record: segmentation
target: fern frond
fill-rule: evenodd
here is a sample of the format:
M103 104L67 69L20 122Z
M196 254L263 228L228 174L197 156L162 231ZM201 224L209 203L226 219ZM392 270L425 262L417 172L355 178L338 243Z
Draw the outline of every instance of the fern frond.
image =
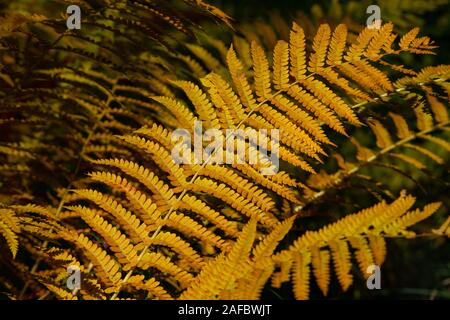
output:
M0 209L0 233L6 240L9 248L14 258L16 255L18 250L19 244L17 233L21 231L20 223L20 219L16 215L14 211L9 209Z
M135 247L125 235L107 221L88 208L80 206L75 207L70 207L71 210L77 212L86 223L90 225L92 229L102 236L108 244L122 266L124 271L128 271L137 264L137 251Z
M227 290L231 290L235 286L236 278L248 269L248 257L254 240L256 235L256 220L252 219L243 229L237 241L234 245L229 254L225 255L223 253L205 267L195 279L192 285L185 291L181 294L180 299L216 299L226 294Z
M273 58L274 61L273 66L273 72L274 78L273 78L275 89L279 90L286 88L289 82L289 71L288 67L289 59L289 46L287 42L283 41L278 41L274 49L274 53Z
M314 38L313 42L313 46L312 48L313 52L309 59L308 66L308 70L311 72L316 72L324 66L326 57L327 49L328 49L331 32L329 25L325 24L321 24Z
M105 285L109 286L113 286L117 285L121 278L120 266L107 252L93 242L83 234L80 234L75 240L75 245L80 248L83 252L93 264L101 281L105 283Z
M353 282L353 277L351 273L352 265L351 258L351 254L349 248L348 243L344 241L337 241L331 240L329 244L331 251L334 266L338 279L343 291L347 290Z
M160 282L153 278L146 280L145 281L144 276L140 275L130 277L127 281L127 285L128 284L138 289L147 291L151 295L156 298L162 300L171 300L173 299L169 293L160 285Z
M390 204L383 202L354 214L348 215L333 224L328 225L317 231L308 231L294 242L289 249L275 254L273 258L276 264L282 265L283 261L293 260L292 270L294 293L297 299L308 299L309 285L309 264L312 264L313 272L319 287L325 295L328 291L330 278L329 269L330 254L327 248L330 248L336 272L340 283L343 289L347 290L352 282L350 253L348 247L348 242L355 251L355 256L362 274L366 276L368 267L376 262L381 264L384 260L386 252L385 237L401 235L413 238L414 234L406 228L428 217L438 209L440 204L434 203L427 206L422 210L409 211L415 201L415 197L403 195ZM278 278L275 283L282 280Z
M150 240L147 234L149 226L140 220L110 196L102 193L95 190L89 189L83 190L75 190L74 192L82 197L91 201L97 204L101 208L109 213L117 219L117 220L126 231L133 241L149 244Z
M170 259L162 254L153 252L143 254L143 258L139 262L139 267L144 270L146 270L149 268L155 268L159 270L164 273L167 273L174 277L174 279L180 283L180 286L184 288L188 286L191 281L193 280L193 276L189 273L183 270L170 261Z
M311 254L308 252L295 252L293 255L292 276L293 286L293 290L296 300L304 300L308 299L310 290L310 272Z
M257 104L245 74L243 65L237 57L236 53L232 47L228 50L227 57L227 64L235 87L240 98L242 103L247 109L255 107Z
M196 213L206 219L219 228L223 230L228 234L232 236L236 236L238 231L237 228L237 223L232 221L228 220L217 212L208 206L204 202L197 198L189 195L185 195L182 199L182 203L180 205L180 209L187 209L192 211Z
M199 192L206 192L213 195L218 198L222 200L237 210L241 211L241 212L250 217L252 217L259 221L263 224L267 226L272 226L276 223L275 219L264 212L257 207L248 200L243 197L233 190L227 187L223 184L218 184L211 180L204 178L197 178L191 185L191 190Z
M291 66L290 70L290 74L298 81L304 78L304 74L306 73L306 60L305 41L305 37L304 30L300 27L294 22L292 29L290 33L290 45L289 49L290 53L290 62Z
M330 266L329 268L330 255L328 250L321 250L314 246L311 250L311 257L313 272L319 287L324 295L327 295L330 279Z

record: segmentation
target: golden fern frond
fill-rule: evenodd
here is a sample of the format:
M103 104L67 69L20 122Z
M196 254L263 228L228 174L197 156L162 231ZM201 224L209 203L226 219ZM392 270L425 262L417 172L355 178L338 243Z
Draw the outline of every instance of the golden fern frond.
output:
M235 126L241 118L248 126L260 128L270 126L285 128L281 142L288 145L296 151L317 159L319 153L324 153L319 143L331 143L318 123L323 122L342 134L346 132L339 117L345 118L355 125L361 124L353 111L329 85L338 85L353 96L363 101L371 101L372 90L379 94L394 91L394 86L381 70L367 61L378 61L388 54L396 54L429 45L424 41L418 41L407 47L404 40L399 50L391 48L393 39L392 24L386 24L379 30L366 29L360 34L355 43L347 49L346 36L347 32L344 25L339 25L331 37L331 31L328 25L322 25L317 32L309 59L303 30L294 24L290 36L289 43L280 40L275 46L272 73L269 66L269 62L262 47L255 42L251 43L251 53L254 83L254 92L244 72L244 65L238 58L232 46L227 53L227 63L239 101L227 85L221 80L222 88L212 84L211 79L221 79L218 75L210 74L201 81L208 87L212 102L196 88L196 101L196 109L201 110L200 104L209 110L208 114L213 114L212 109L216 109L222 125ZM303 139L303 147L295 144L289 136ZM248 111L257 112L260 116L251 115L243 118L243 108ZM340 76L340 72L344 76L350 76L358 82L358 86ZM283 159L297 166L302 162L295 162L292 157L285 156ZM318 78L317 73L326 79ZM227 104L225 97L230 97ZM345 61L341 59L345 53ZM231 109L238 114L233 115ZM282 111L286 116L282 115L278 110Z
M0 234L4 237L14 258L16 255L18 250L19 244L18 238L17 234L21 231L20 223L20 219L18 218L16 214L13 210L0 208Z
M311 247L311 261L314 275L318 285L325 297L327 294L330 281L330 268L329 264L330 260L330 255L328 250L321 250L316 247Z
M313 52L309 58L308 67L309 72L317 72L324 66L328 47L330 38L331 31L328 23L320 25L316 34L314 38L312 48Z
M253 250L252 253L254 261L258 262L258 260L272 255L276 248L278 244L285 236L289 232L294 222L295 218L296 217L292 216L277 225L268 235L263 238Z
M274 201L256 185L248 180L240 176L234 171L225 167L221 166L213 166L209 165L211 166L207 166L201 170L199 166L192 166L190 169L193 173L200 172L200 175L209 177L214 179L219 180L224 182L235 190L244 197L253 202L264 211L269 211L274 209L275 205Z
M82 219L95 231L102 236L115 254L119 263L123 266L123 270L127 271L136 265L137 261L138 253L135 247L125 235L107 221L88 208L80 206L68 207L73 211L79 213Z
M190 100L199 116L199 119L204 123L206 128L215 128L219 126L219 121L216 114L214 108L207 98L206 94L195 84L187 81L178 81L174 84L178 86L183 90Z
M46 283L47 282L42 282L48 290L56 295L59 299L66 300L77 300L79 299L70 292L61 288L61 287L56 284Z
M146 280L143 275L136 275L129 278L126 283L140 290L144 290L148 292L148 294L155 298L163 300L171 300L173 299L169 293L164 289L156 279L152 278Z
M86 189L84 190L74 190L74 192L82 197L95 203L101 208L113 216L127 232L130 237L133 241L140 242L147 244L150 243L150 239L148 235L149 226L140 220L110 196L91 189Z
M155 268L161 271L161 272L170 274L175 280L179 282L180 286L183 288L187 287L192 280L194 279L192 275L179 267L169 260L171 259L160 253L153 252L149 252L144 254L142 258L139 262L139 266L142 270L146 270L150 268Z
M272 92L271 87L270 74L269 67L269 63L265 54L264 50L257 43L253 42L251 44L251 49L253 64L253 68L255 80L255 91L257 96L257 100L261 102L262 101L271 96Z
M343 289L348 289L352 282L350 254L348 242L355 251L355 256L362 273L366 276L368 267L375 263L380 264L384 262L386 251L385 237L398 236L414 237L414 233L406 228L425 219L437 211L440 206L439 202L426 205L423 210L409 211L415 202L415 197L404 195L389 204L383 202L354 214L348 215L333 224L328 225L317 231L308 231L294 242L288 250L284 250L274 255L273 260L281 267L288 260L293 260L292 273L294 289L294 293L297 299L308 299L309 286L308 282L310 264L319 287L326 296L330 279L329 267L330 257L330 249L338 279ZM282 279L278 278L275 284Z
M134 162L122 159L104 159L95 161L93 163L115 167L121 170L125 173L134 178L144 185L147 189L153 192L153 198L155 202L161 209L161 211L165 211L165 205L174 205L174 194L170 187L161 180L159 178L157 175L148 169Z
M158 143L140 137L134 136L124 136L123 139L127 142L146 152L146 154L152 155L155 162L164 170L170 175L169 178L175 186L183 186L186 182L186 178L184 174L182 169L174 162L172 157L168 150L167 150L162 146Z
M93 242L87 237L83 234L79 234L79 236L75 238L75 245L80 248L83 252L93 264L96 269L98 277L105 285L109 286L113 286L117 285L121 278L120 266L107 252Z
M198 178L190 185L190 189L194 191L200 192L204 192L213 195L249 217L252 217L259 221L263 224L267 226L273 226L277 220L269 215L265 212L260 209L251 202L243 197L233 190L229 188L224 184L219 184L211 180L204 178Z
M286 88L289 82L289 70L288 66L289 60L289 44L284 41L279 41L276 45L274 49L273 64L273 77L274 85L275 89L280 90Z
M237 223L232 221L228 220L218 212L209 207L206 203L199 199L194 196L186 195L182 198L182 202L180 205L180 209L187 209L192 211L196 213L227 233L232 236L236 236L238 231L237 227Z
M392 120L391 124L380 119L368 118L367 123L374 135L378 150L361 145L353 136L349 140L356 148L356 163L343 158L339 161L346 164L339 170L332 174L324 176L311 175L308 184L310 186L319 186L320 191L308 194L306 198L316 199L325 195L327 191L352 178L365 179L372 185L377 182L365 168L379 166L410 177L409 169L416 168L429 175L430 159L441 166L445 162L443 154L449 150L443 130L447 130L449 123L438 121L435 114L426 113L432 107L426 105L422 98L412 94L410 107L415 111L413 114L405 112L399 113L388 112L387 116ZM419 89L432 92L432 79L430 83L424 82ZM444 102L441 107L440 116L447 114ZM416 82L415 77L404 78L405 82L411 81ZM440 146L443 152L437 152L436 146ZM367 173L364 177L360 176L362 172ZM445 73L446 68L438 68ZM446 79L444 74L441 74L442 79ZM414 115L416 124L414 127ZM411 91L407 90L406 94Z
M175 253L179 254L181 258L185 258L189 263L189 265L196 269L201 269L205 264L204 260L198 252L192 248L190 244L175 234L168 232L161 232L152 240L152 244L165 246L171 248Z
M109 172L94 172L89 174L92 179L96 181L102 182L112 187L125 193L125 195L132 205L134 209L140 213L139 215L147 225L151 226L152 225L158 224L161 214L161 213L157 208L156 204L153 203L150 198L140 191L128 181L124 178Z
M335 29L331 38L329 46L329 50L327 54L327 65L337 65L341 63L346 43L347 37L347 27L343 24L339 24Z
M227 51L227 65L234 84L237 92L241 100L242 104L246 107L248 112L252 108L257 104L245 73L243 65L238 58L233 46Z
M275 266L273 262L270 258L273 253L280 242L286 235L292 227L295 217L291 217L278 224L274 229L257 244L252 251L251 262L250 261L251 271L247 274L243 274L237 283L237 286L231 296L234 299L248 299L255 300L260 299L261 293L265 284L273 272Z
M297 300L304 300L308 299L310 290L310 270L311 256L310 252L294 252L293 255L292 273L293 289L294 295Z
M198 45L192 44L187 44L186 46L195 56L197 58L206 65L206 66L209 70L213 71L220 67L221 63L209 52L203 47Z
M337 275L340 284L343 291L345 291L350 287L353 282L353 276L351 273L352 265L351 258L351 254L349 248L348 243L344 241L335 241L333 240L329 242L329 248L330 246L333 261L334 269Z
M194 237L203 241L211 244L219 248L223 248L226 247L226 244L222 238L200 224L195 220L183 214L174 212L166 219L165 224L167 226L176 229L180 231L184 234Z
M215 299L220 298L227 294L227 291L232 290L236 283L237 277L248 269L249 262L248 257L256 235L256 220L252 219L248 224L246 224L239 237L228 254L223 253L207 265L194 280L193 284L185 291L181 294L180 299Z

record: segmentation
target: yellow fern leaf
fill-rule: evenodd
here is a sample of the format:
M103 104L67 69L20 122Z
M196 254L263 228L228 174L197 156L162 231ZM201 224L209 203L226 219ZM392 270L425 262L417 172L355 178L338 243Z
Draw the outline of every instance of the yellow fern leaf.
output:
M96 181L102 182L118 190L123 191L133 207L136 211L140 212L140 216L146 224L150 226L158 223L161 216L161 212L157 208L156 204L152 203L151 199L149 199L146 195L142 193L138 190L128 181L126 179L114 174L107 172L94 172L89 174L92 179Z
M291 228L295 219L295 216L292 216L279 224L266 236L264 238L253 250L253 260L258 261L258 260L272 255L275 249L278 244L285 236Z
M326 85L322 82L318 80L314 80L312 81L302 81L301 84L306 88L312 92L320 101L329 107L336 112L336 114L346 119L351 123L360 127L361 123L353 110L338 96Z
M410 136L411 134L407 123L405 119L401 116L397 114L390 112L389 111L389 115L393 121L395 125L397 131L397 135L399 139L404 139Z
M128 271L136 265L138 260L137 251L136 249L129 239L116 228L107 221L88 208L80 206L74 206L69 209L79 213L83 220L95 231L103 237L115 254L118 260L123 266L123 271Z
M298 81L305 78L306 68L306 63L305 40L305 35L303 29L294 22L290 35L289 51L290 53L290 74Z
M417 27L412 29L411 30L401 37L399 44L400 48L403 49L408 49L411 43L417 36L420 30Z
M336 131L345 135L346 135L345 129L342 124L339 120L330 109L329 109L317 99L298 86L294 86L289 89L289 94L305 107L305 108L311 112L320 120ZM327 143L331 143L328 139Z
M214 108L204 92L195 84L187 81L177 81L173 83L182 88L192 103L195 109L199 116L200 120L204 123L206 128L215 128L219 127L219 121L216 114Z
M233 47L231 47L228 52L226 57L229 70L235 87L243 105L247 108L248 112L250 108L254 108L257 104L252 91L249 84L244 72L244 69L241 62L237 57Z
M155 175L156 174L134 162L121 159L104 159L93 161L93 163L110 166L118 168L127 174L136 179L155 195L152 196L161 212L167 211L169 206L177 208L176 207L175 197L172 189Z
M405 230L406 228L419 222L427 218L433 214L441 207L441 203L435 202L437 203L431 203L425 206L422 210L418 209L407 213L401 217L399 219L384 227L384 232L389 235L395 236L401 234L405 235L409 237L413 237L415 235L414 232Z
M90 240L83 234L79 234L78 238L75 239L76 243L75 244L80 247L93 264L101 281L103 281L106 285L111 286L117 285L121 278L121 274L119 264L101 248Z
M386 23L379 29L370 41L367 48L364 53L365 56L370 58L374 58L379 56L380 55L380 51L390 37L393 29L393 24L391 23Z
M256 220L252 219L243 229L238 239L228 255L223 253L205 267L195 279L190 287L181 294L180 299L217 299L225 295L236 286L236 281L238 276L248 270L248 265L249 261L248 257L256 235Z
M179 282L181 287L184 288L188 287L194 278L191 274L185 271L170 261L170 258L160 253L152 252L148 252L143 255L142 259L138 262L138 267L144 270L151 268L155 268L159 270L164 273L167 273L174 277L175 280Z
M375 264L379 266L380 266L384 263L386 256L387 251L385 238L378 236L369 235L368 239L369 241L369 246L373 254Z
M344 58L347 61L355 61L360 60L361 56L363 53L366 47L377 32L375 29L364 28L359 34L355 42L355 43L352 44Z
M219 61L209 52L204 48L201 46L193 44L186 44L186 47L199 59L211 70L216 70L221 65Z
M205 203L199 199L194 196L184 195L180 204L180 209L187 209L192 211L196 213L209 221L216 226L224 231L228 234L232 236L236 236L238 232L237 223L226 219L226 218L211 208Z
M240 211L246 215L255 218L263 224L268 226L272 226L277 223L276 219L272 217L267 213L262 211L248 200L244 198L233 190L225 186L225 184L219 184L211 180L203 178L198 178L189 186L193 191L202 192L206 192L222 200L227 203L235 209Z
M390 135L387 129L377 120L372 120L368 123L376 137L376 143L379 148L383 149L388 147L392 145L393 143L391 139Z
M180 255L181 258L185 258L193 268L200 269L205 265L202 257L192 248L190 244L175 234L170 232L159 232L152 240L152 244L156 245L160 245L169 247L175 252Z
M275 89L279 90L284 89L288 86L289 80L289 70L288 66L289 60L289 46L287 42L283 41L278 41L276 45L274 50L273 61L273 78Z
M262 101L272 95L269 65L263 49L255 42L252 42L251 47L252 58L253 62L253 66L255 82L255 88L258 99L258 101Z
M352 268L351 257L348 245L346 241L333 240L329 242L334 265L338 279L343 291L347 290L353 282L353 277L351 273L350 273Z
M438 123L448 123L449 121L449 117L447 109L447 107L435 97L433 95L429 94L428 93L427 98L429 103L432 111L434 115L434 117Z
M14 211L6 209L0 209L0 234L5 238L12 255L15 257L19 248L19 243L17 233L20 232L19 219L15 215Z
M187 216L180 213L172 212L165 221L165 225L180 231L184 234L194 237L206 242L210 243L219 248L224 248L226 245L223 239L212 232L208 229L204 227L197 222L191 218Z
M169 178L175 186L183 186L186 182L186 178L181 167L175 163L170 152L163 147L158 143L140 137L129 135L121 137L123 140L133 145L151 155L155 162L164 170L169 174Z
M308 65L308 70L311 72L316 72L320 69L324 67L326 55L329 43L331 30L328 24L321 24L314 38L313 42L313 46L312 48L314 52L310 57Z
M342 60L342 56L346 45L347 32L347 28L345 24L339 24L335 29L332 36L329 49L327 56L327 65L337 65L341 64Z
M293 255L294 263L292 267L293 292L297 300L307 300L309 297L309 293L310 289L309 285L310 273L310 268L311 256L309 252L295 252Z
M244 111L240 101L226 81L224 81L219 75L212 73L201 80L204 86L208 88L208 91L215 106L218 110L216 112L223 128L232 128L240 122L244 117Z
M367 278L370 274L367 273L368 268L374 264L373 256L366 239L362 237L349 237L349 241L352 247L352 248L356 250L355 254L361 273Z
M324 296L327 296L330 279L330 268L329 264L330 260L330 255L328 250L321 250L316 247L311 248L313 273L316 279L318 285Z
M139 219L111 197L107 195L97 191L89 189L82 190L75 190L74 192L79 195L95 203L104 210L114 216L121 225L127 232L133 241L146 243L147 245L150 241L150 237L149 239L148 234L149 227L145 223L140 221Z
M138 289L147 291L151 296L161 300L173 300L172 296L161 286L160 282L155 279L156 278L152 278L145 280L143 275L136 275L129 278L126 283Z

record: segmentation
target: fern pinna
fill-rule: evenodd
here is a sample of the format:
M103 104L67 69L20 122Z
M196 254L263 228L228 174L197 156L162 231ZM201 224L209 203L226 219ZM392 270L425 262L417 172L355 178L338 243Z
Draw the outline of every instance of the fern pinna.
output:
M0 264L6 271L2 284L13 298L110 299L260 299L265 286L279 287L285 282L291 282L295 299L308 299L312 277L323 294L327 296L333 273L344 291L353 283L352 265L358 265L364 278L370 265L382 265L386 255L386 239L392 237L414 238L416 233L408 228L434 214L442 205L436 202L414 207L416 197L403 192L396 197L371 169L379 166L405 176L405 168L430 174L430 161L443 166L448 155L435 149L448 151L450 66L441 65L414 71L396 62L402 54L432 54L436 46L416 28L399 37L393 31L393 24L387 22L379 29L366 28L354 36L343 23L333 29L327 24L320 24L310 44L303 28L294 22L286 40L278 40L269 54L259 42L235 38L231 46L210 38L206 47L193 42L186 45L189 53L171 53L169 47L178 46L147 18L157 16L179 31L192 32L170 11L159 10L148 1L131 1L130 7L112 6L98 12L85 3L93 16L100 16L106 23L91 23L102 30L95 41L82 33L65 34L57 28L59 21L40 16L18 16L5 19L0 35L3 62L1 72L1 126L5 133L1 141L0 232L4 239ZM261 164L240 163L226 164L178 164L170 154L176 144L171 135L178 127L192 131L197 120L201 121L204 130L251 129L260 130L281 129L278 143L282 170L272 175L262 175ZM378 200L365 209L332 212L333 221L314 231L302 226L302 217L319 215L320 206L356 188ZM32 23L58 34L51 47L43 46L37 64L19 61L25 40L43 44L31 27ZM124 43L133 44L131 64L123 64L119 53L115 62L100 56ZM82 286L71 290L66 286L67 268L76 266L81 272ZM228 17L204 3L186 1L204 14L209 11L229 23ZM440 228L421 235L448 236L448 220ZM149 48L141 48L135 37L153 40ZM52 65L43 63L49 51L56 60ZM136 7L143 9L136 22L131 10ZM356 155L350 158L343 150L350 147ZM359 142L361 132L374 138ZM185 72L175 73L170 65L179 66ZM92 45L90 53L83 49L87 41ZM334 173L328 169L335 162Z

